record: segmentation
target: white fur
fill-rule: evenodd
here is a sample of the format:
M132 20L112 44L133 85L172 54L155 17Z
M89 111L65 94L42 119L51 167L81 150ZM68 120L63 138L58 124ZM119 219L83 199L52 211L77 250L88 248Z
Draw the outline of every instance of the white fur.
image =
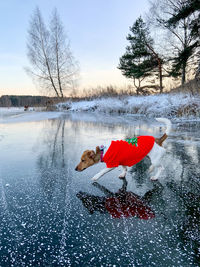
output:
M157 180L161 173L163 169L162 163L161 165L162 160L161 160L165 152L165 149L157 144L158 143L154 143L153 147L149 153L148 154L148 155L151 161L151 165L148 172L151 173L153 172L153 174L150 179L153 180ZM167 136L170 132L171 130L171 121L165 118L156 118L157 121L165 123L167 127L166 130L166 132ZM105 174L110 171L116 168L106 168L102 170L93 177L92 180L96 181L97 180ZM127 171L127 166L122 166L123 170L121 174L120 173L119 178L125 178Z
M116 168L106 168L102 170L93 177L92 180L95 181L97 180L102 176L108 172Z
M168 136L171 130L172 125L170 120L166 118L156 118L157 121L165 123L167 127L165 131L165 132Z
M156 173L149 179L153 180L157 180L163 168L161 162L162 162L161 159L165 152L165 149L157 144L155 142L154 145L152 149L148 154L148 155L150 159L152 164L151 165L149 169L149 173L153 172L156 168Z
M119 178L125 178L127 171L127 166L122 166L123 170L121 174L120 173Z

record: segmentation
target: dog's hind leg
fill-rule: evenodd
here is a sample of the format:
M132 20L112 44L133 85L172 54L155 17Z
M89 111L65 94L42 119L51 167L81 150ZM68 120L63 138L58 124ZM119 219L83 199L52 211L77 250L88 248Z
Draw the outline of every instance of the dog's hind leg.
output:
M122 165L123 170L121 174L120 173L119 178L125 178L127 171L127 167Z
M164 168L163 167L161 164L158 168L158 169L155 175L150 178L153 182L154 181L158 180L159 177Z
M153 165L151 165L148 170L148 173L150 173L154 170L155 166Z
M149 169L148 171L149 173L153 172L153 171L156 167L157 171L156 174L151 177L150 179L153 180L157 180L163 169L162 165L161 165L163 154L164 156L165 150L164 148L159 146L155 143L153 148L148 155L150 158L152 164Z

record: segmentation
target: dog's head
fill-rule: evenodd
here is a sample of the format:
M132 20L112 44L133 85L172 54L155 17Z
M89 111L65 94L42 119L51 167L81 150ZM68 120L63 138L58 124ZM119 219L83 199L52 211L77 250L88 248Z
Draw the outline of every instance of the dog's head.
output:
M100 148L98 147L96 147L96 154L94 150L88 150L84 151L81 157L81 159L80 163L76 166L75 170L78 171L82 171L91 166L99 162L100 160L100 153L101 155Z

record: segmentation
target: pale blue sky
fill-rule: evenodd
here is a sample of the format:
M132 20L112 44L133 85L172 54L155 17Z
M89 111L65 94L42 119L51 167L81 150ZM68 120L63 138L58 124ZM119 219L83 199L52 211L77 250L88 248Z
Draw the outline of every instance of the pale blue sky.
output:
M122 86L127 84L127 80L123 77L117 67L119 62L119 58L124 52L127 44L126 37L129 31L129 28L137 18L148 10L148 0L0 0L0 34L1 38L0 47L0 95L5 94L41 94L35 87L30 77L28 77L24 71L24 67L28 65L26 54L26 41L30 18L36 6L39 7L46 22L54 7L56 7L63 23L71 43L71 48L75 57L79 61L81 73L80 88L92 86L111 84Z

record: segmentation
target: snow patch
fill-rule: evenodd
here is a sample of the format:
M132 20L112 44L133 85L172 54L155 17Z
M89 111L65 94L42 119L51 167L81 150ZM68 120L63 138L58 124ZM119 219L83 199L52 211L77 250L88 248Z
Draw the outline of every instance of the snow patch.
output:
M66 110L67 105L67 110L72 111L79 112L86 111L94 111L106 113L112 113L123 114L121 113L140 115L144 115L148 117L167 117L171 118L178 117L200 117L200 96L192 96L188 94L160 94L162 95L140 96L114 97L96 99L85 101L71 102L61 103L56 106L58 110Z

